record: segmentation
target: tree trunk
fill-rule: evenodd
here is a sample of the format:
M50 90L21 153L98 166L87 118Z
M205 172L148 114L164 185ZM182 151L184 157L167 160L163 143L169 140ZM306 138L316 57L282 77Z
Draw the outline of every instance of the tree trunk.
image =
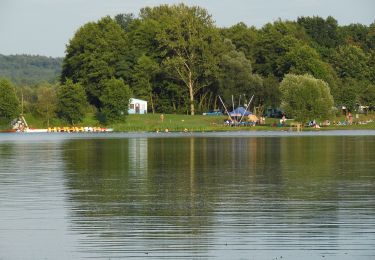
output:
M191 78L191 74L190 72L189 79L189 87L188 85L189 91L190 103L190 107L191 115L195 115L194 101L193 86L193 82Z
M48 102L47 105L47 126L49 129L49 111Z
M152 93L150 93L150 98L152 111L153 115L155 113L153 101Z

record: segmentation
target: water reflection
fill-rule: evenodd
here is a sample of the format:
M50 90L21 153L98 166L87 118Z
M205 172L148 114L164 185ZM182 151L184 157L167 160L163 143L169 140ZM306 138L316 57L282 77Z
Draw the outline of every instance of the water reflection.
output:
M344 161L349 167L342 168L343 161L347 156L346 145L351 142L351 152L364 149L368 141L363 139L356 141L332 137L283 139L277 138L190 138L173 138L122 140L101 141L101 146L88 150L86 157L89 162L95 160L97 164L94 168L85 161L76 163L71 171L77 173L72 176L73 189L78 191L72 199L82 211L74 210L79 215L77 227L87 235L94 236L94 240L85 240L89 249L99 240L94 234L105 237L111 241L109 251L113 253L113 241L117 241L119 255L150 253L157 254L159 250L170 244L175 245L175 249L162 254L185 255L187 248L192 256L221 256L225 247L229 253L233 250L286 249L308 249L315 246L325 250L332 251L343 245L343 239L338 232L355 227L361 233L372 223L359 223L347 225L340 220L339 209L343 207L340 198L340 186L336 181L344 177L353 177L353 166L365 175L369 173L366 169L355 167L357 160ZM104 178L98 176L102 171L99 165L106 165L103 170L114 169L113 174ZM76 156L73 149L66 149L67 162L72 162ZM370 162L368 153L362 153L360 163L365 164ZM74 141L69 147L83 147L79 141ZM95 223L94 229L81 228L88 223ZM351 244L353 250L363 248L363 244L359 247ZM317 241L328 237L330 243ZM123 154L127 144L128 155ZM344 239L357 238L352 235ZM229 250L228 244L235 247ZM83 141L88 145L92 141ZM370 190L366 194L375 194ZM110 144L117 141L117 145Z
M129 170L135 174L147 174L148 151L148 145L147 138L131 138L133 139L129 139L129 143L128 148L129 152L129 163L130 167Z
M74 256L79 258L79 254L74 252L74 247L76 243L76 237L69 233L66 220L68 216L65 208L65 194L63 164L61 160L61 147L59 142L21 142L9 143L0 142L0 259L57 259L70 259Z
M27 227L23 223L36 224L28 218L39 220L46 210L55 208L61 211L51 215L51 223L57 219L59 227L49 232L61 235L74 243L65 243L62 252L75 258L86 257L113 258L137 257L144 258L169 258L273 259L281 256L285 259L315 259L325 257L333 259L371 259L375 256L374 191L375 180L374 165L375 139L370 136L356 136L236 137L207 137L187 136L175 138L120 138L66 139L62 142L47 141L40 143L0 143L0 208L9 213L0 216L0 234L0 241L13 234L22 234ZM34 230L40 240L47 240L39 224ZM5 227L9 224L21 226L19 233ZM28 217L22 219L10 220L18 212ZM0 249L10 247L9 243L0 242ZM8 259L11 254L0 253L0 258ZM22 200L16 199L21 193ZM39 208L36 213L32 208ZM20 159L26 163L19 164ZM26 208L20 212L19 207ZM39 254L40 258L47 255Z

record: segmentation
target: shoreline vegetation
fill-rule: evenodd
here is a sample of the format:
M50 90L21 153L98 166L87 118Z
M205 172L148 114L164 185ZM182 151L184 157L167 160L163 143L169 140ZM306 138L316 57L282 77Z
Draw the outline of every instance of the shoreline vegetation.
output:
M266 118L264 125L248 126L231 126L225 125L226 116L185 115L177 114L156 114L134 115L128 115L126 121L107 125L105 127L113 128L115 132L205 132L212 132L219 131L223 132L230 131L298 131L295 126L296 122L292 119L287 119L285 124L281 126L279 118ZM358 118L355 118L352 125L344 125L345 120L345 116L339 116L330 121L331 126L323 126L317 129L312 127L304 126L301 131L322 130L320 131L331 130L375 130L375 113L369 113L368 115L362 114L358 114ZM32 128L48 128L47 122L30 114L24 115L31 129ZM96 118L94 114L87 114L82 122L75 125L80 127L88 126L97 127L102 126ZM68 126L63 121L56 119L51 119L49 127L57 127ZM0 130L5 130L10 128L10 124L4 121L0 123ZM317 120L317 125L321 122Z

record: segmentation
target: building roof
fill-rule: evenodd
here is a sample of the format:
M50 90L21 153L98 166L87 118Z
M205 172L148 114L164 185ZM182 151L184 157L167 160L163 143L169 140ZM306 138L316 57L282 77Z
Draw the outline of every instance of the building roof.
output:
M139 99L134 98L130 98L130 102L140 102L147 103L147 101Z

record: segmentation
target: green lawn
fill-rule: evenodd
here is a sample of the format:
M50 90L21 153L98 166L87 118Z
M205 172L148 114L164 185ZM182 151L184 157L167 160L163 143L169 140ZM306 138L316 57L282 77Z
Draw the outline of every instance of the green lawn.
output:
M291 130L290 124L291 125L295 122L292 120L287 120L286 126L282 127L277 126L279 122L279 119L267 118L264 126L258 126L254 127L248 126L235 127L225 126L223 121L228 117L222 116L212 116L194 115L196 116L170 114L164 115L164 120L162 121L159 114L149 114L145 115L128 115L126 122L112 125L115 131L144 131L148 132L161 131L169 130L167 131L184 131L185 129L189 131L199 132L206 131L221 131L260 130L266 130L270 131L275 130ZM330 125L332 126L320 128L323 129L329 130L338 129L375 129L375 122L364 125L339 126ZM367 116L360 114L360 118L354 121L355 122L371 120L375 121L375 113ZM344 121L345 117L337 117L334 121L338 122ZM310 130L313 128L306 128L303 130Z
M161 120L161 114L148 114L146 115L129 115L126 120L126 122L113 125L113 128L117 131L164 131L167 129L170 131L183 131L186 129L189 131L214 131L219 129L224 128L223 124L225 117L221 116L206 116L198 115L192 116L188 115L166 114L163 120Z
M147 132L164 131L168 128L168 131L176 131L181 132L186 130L195 132L216 131L267 130L267 131L288 130L292 128L289 126L295 122L292 120L287 120L287 125L283 127L278 127L279 119L267 118L265 126L254 126L256 127L246 126L236 127L224 126L224 120L228 117L224 116L211 116L195 115L195 116L175 114L165 114L163 122L161 119L161 114L147 114L145 115L128 115L125 122L122 122L106 126L112 128L116 131L124 131L128 132L141 131ZM351 126L346 126L332 125L328 127L322 127L321 130L348 129L375 129L375 112L366 116L361 114L358 119L354 118L355 123L373 120L373 122L365 124L355 124ZM47 122L38 117L36 117L30 114L26 114L25 117L28 123L31 128L47 128ZM93 114L87 114L83 121L76 126L100 126L100 124ZM67 126L67 124L58 119L55 118L50 120L50 126ZM9 129L10 127L9 123L2 120L0 120L0 130ZM346 120L344 116L336 117L334 121L338 122ZM312 130L312 128L305 127L304 130Z

